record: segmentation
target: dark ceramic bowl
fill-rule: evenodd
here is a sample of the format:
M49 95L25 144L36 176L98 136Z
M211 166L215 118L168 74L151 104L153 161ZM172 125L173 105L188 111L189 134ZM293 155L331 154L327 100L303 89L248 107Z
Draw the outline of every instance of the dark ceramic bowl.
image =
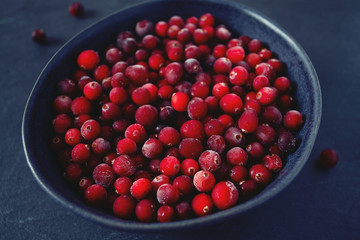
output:
M284 30L262 15L244 6L230 2L193 0L189 1L165 1L159 0L144 3L127 8L107 17L86 29L74 37L59 50L46 66L40 75L34 87L28 100L23 118L23 143L28 163L35 177L41 186L54 198L75 212L92 221L117 229L135 231L162 231L186 229L209 225L235 217L265 202L285 188L295 177L306 163L311 151L318 131L321 115L321 93L318 79L314 69L308 57L302 48ZM186 18L193 15L198 17L207 12L212 13L220 23L226 24L235 35L244 34L262 41L286 63L289 78L297 84L296 97L299 109L305 116L305 123L298 136L302 141L297 151L289 156L286 164L276 179L265 189L259 194L250 200L227 210L218 212L205 217L167 223L155 223L147 224L131 221L125 221L87 205L81 197L69 187L57 165L53 154L48 146L49 138L51 134L51 105L56 93L56 84L60 79L70 76L76 65L76 57L79 52L86 49L102 50L110 43L115 41L117 35L120 31L133 29L137 21L146 18L154 21L167 19L173 15L180 15Z

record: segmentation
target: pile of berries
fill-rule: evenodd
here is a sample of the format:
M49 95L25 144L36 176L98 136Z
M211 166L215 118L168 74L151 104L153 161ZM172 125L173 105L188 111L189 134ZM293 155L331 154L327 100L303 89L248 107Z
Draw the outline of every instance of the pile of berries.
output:
M191 16L185 20L179 16L173 16L167 21L152 22L144 19L136 24L135 32L125 31L119 34L114 45L109 45L102 54L91 49L80 52L77 58L78 68L70 79L62 79L57 86L58 95L53 101L53 110L56 115L53 121L54 134L51 144L63 169L65 178L79 190L89 204L112 212L121 219L138 220L142 222L166 222L207 215L217 211L230 208L256 195L270 183L286 163L286 156L296 150L298 142L295 135L303 123L302 113L294 109L294 102L290 80L284 74L284 64L260 41L244 35L235 38L225 25L215 25L215 17L207 12L199 18Z

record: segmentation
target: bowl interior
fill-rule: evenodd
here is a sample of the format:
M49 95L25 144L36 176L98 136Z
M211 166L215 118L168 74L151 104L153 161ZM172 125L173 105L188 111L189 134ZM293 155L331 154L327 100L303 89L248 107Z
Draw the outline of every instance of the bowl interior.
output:
M79 214L85 217L111 227L125 230L148 231L163 231L173 229L190 228L209 224L235 216L260 204L282 190L299 172L308 158L315 140L321 117L321 96L319 83L316 74L310 61L300 46L285 32L266 18L242 5L229 2L203 1L173 1L158 1L148 2L124 9L96 23L77 35L61 48L49 62L40 75L33 89L28 101L23 118L23 142L25 151L30 168L41 186L56 199ZM61 172L49 147L51 132L51 121L53 117L51 110L52 101L56 95L56 85L59 80L70 76L75 69L77 54L86 49L93 49L103 52L109 43L114 43L119 32L133 29L137 21L147 19L154 21L167 19L173 15L179 15L185 18L191 16L199 16L207 12L212 13L217 20L217 24L222 23L227 25L235 37L243 34L262 40L286 65L289 78L297 84L296 97L299 109L305 116L305 123L298 136L301 140L301 144L297 151L289 156L286 165L274 182L252 199L228 210L219 212L206 217L170 223L161 223L144 224L122 220L88 206L78 194L74 192L64 180Z

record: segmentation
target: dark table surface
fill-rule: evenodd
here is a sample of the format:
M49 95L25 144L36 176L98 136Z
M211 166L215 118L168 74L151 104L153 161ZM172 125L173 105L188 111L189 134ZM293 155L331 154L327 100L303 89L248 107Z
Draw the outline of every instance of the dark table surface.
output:
M197 231L172 234L140 234L123 232L106 228L79 217L50 197L37 183L26 162L21 139L21 127L22 115L28 95L40 72L52 55L71 37L88 25L117 10L139 1L127 1L115 0L99 1L93 0L83 1L87 14L80 19L69 16L67 9L72 1L10 0L2 0L0 11L0 27L1 117L0 131L1 135L0 156L0 239L175 239L229 239L230 237L238 239L360 239L360 126L360 43L360 2L356 0L276 0L238 1L265 14L287 30L303 47L312 61L320 79L323 99L323 112L320 130L310 158L304 168L292 183L282 192L266 203L233 220ZM316 168L316 161L321 150L331 147L338 151L340 160L337 166L328 171L322 171ZM36 28L44 28L49 38L49 44L44 46L33 43L31 39L31 31Z

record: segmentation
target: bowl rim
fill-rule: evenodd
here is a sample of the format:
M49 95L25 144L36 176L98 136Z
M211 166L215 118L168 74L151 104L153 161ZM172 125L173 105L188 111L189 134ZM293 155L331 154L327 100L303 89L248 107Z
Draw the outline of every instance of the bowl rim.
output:
M59 48L47 63L39 75L31 91L28 99L26 103L22 120L22 141L26 159L32 173L41 187L56 200L77 214L85 218L114 229L127 231L146 232L161 232L206 226L214 223L220 220L224 221L246 212L254 208L275 196L285 188L297 175L301 170L307 161L314 145L320 124L322 108L322 101L320 85L316 72L309 58L304 50L298 42L285 30L274 21L258 11L251 8L245 5L227 0L223 1L211 0L190 0L189 3L208 3L233 7L260 22L273 31L286 41L301 59L304 63L304 68L307 69L312 86L316 94L314 96L314 106L317 110L317 115L313 117L315 118L314 128L304 147L308 149L302 156L303 161L298 164L273 188L269 191L257 195L255 201L254 198L231 208L231 210L220 211L204 217L165 223L144 223L119 219L106 217L104 213L96 209L88 211L69 200L53 188L41 174L34 164L34 160L30 158L29 154L30 148L28 144L28 136L29 126L26 124L30 114L29 110L31 99L34 98L34 93L46 69L65 47L80 35L112 16L136 7L149 4L151 5L169 2L176 2L176 0L156 0L154 1L143 1L120 9L94 22L75 35Z

